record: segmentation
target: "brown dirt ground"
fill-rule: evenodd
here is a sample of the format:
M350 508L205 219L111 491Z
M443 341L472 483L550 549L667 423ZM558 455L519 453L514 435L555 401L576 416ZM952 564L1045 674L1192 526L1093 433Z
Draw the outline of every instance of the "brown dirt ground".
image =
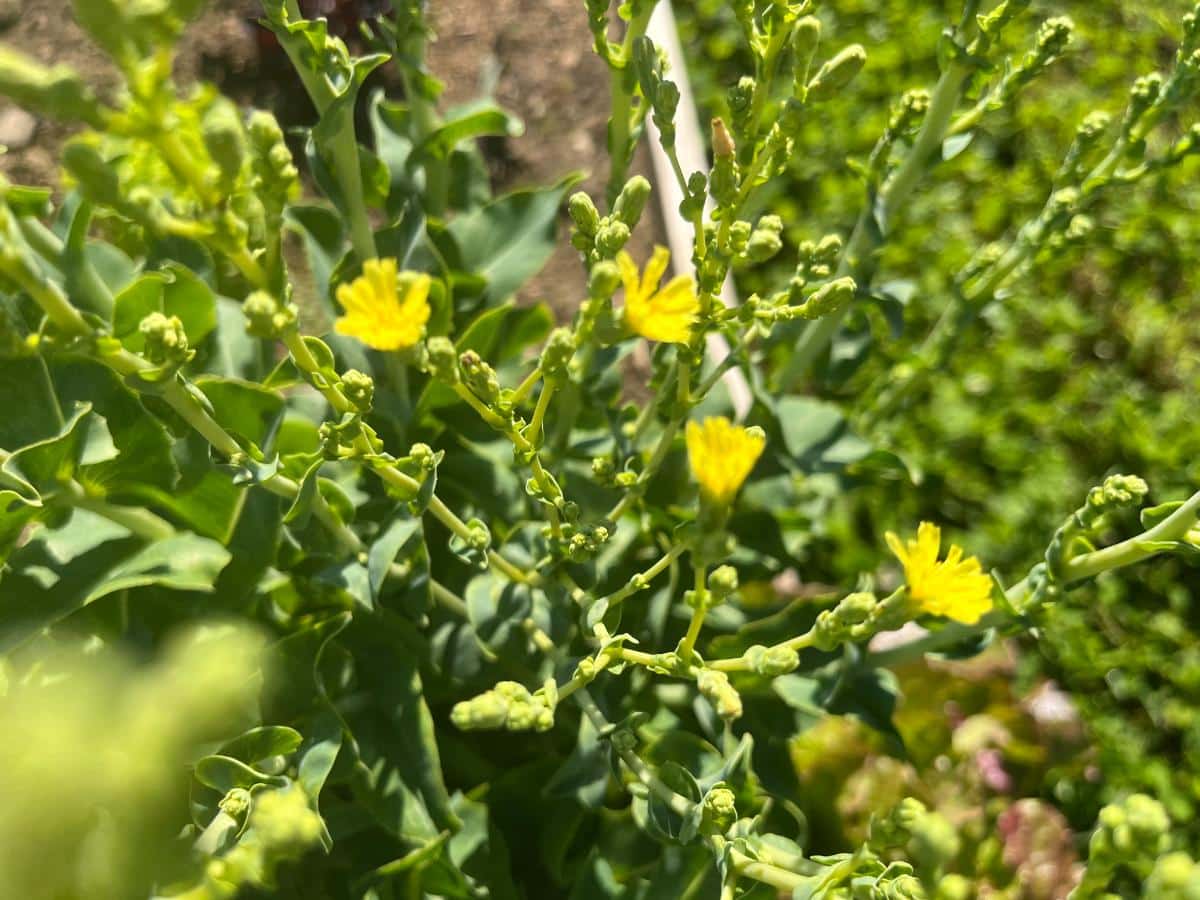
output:
M445 83L444 105L454 105L479 95L483 83L491 81L495 98L525 122L525 135L488 144L485 150L498 190L552 182L577 169L589 175L582 187L599 199L607 172L605 140L609 88L605 67L593 54L583 6L578 0L433 0L429 6L436 39L429 48L430 69ZM241 102L303 110L302 92L256 36L258 4L252 0L216 0L184 36L178 64L180 80L211 79ZM102 94L115 88L117 80L112 67L72 20L70 0L24 0L21 16L0 34L0 40L50 64L67 64L82 72ZM0 172L17 183L56 184L58 150L71 131L70 125L42 120L31 143L0 157ZM584 281L577 255L567 244L568 225L565 214L560 221L560 247L544 271L521 292L524 300L546 299L561 317L575 307ZM657 222L648 217L629 247L636 257L646 257L658 231ZM644 151L635 160L634 171L647 171Z

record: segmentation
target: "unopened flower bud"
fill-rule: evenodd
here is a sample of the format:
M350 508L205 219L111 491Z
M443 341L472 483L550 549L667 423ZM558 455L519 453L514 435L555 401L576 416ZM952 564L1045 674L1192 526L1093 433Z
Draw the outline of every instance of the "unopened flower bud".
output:
M459 360L457 351L452 341L444 336L429 337L426 343L426 368L433 377L439 381L452 386L458 383L460 379Z
M765 677L775 677L792 672L799 666L799 656L796 650L784 646L768 647L756 645L748 649L745 654L752 671Z
M427 471L432 469L436 464L436 455L430 446L424 443L414 443L410 449L409 454L409 458L420 468Z
M722 671L705 668L697 677L697 685L700 692L712 705L714 709L721 718L728 720L739 718L742 714L743 708L740 696L732 686L727 675Z
M614 203L613 215L631 229L635 227L639 221L651 192L651 186L648 180L640 175L636 175L627 181Z
M361 412L365 413L370 411L373 402L375 387L372 377L354 369L350 369L341 376L341 384L343 392L348 400Z
M477 518L473 518L467 523L468 533L465 537L467 544L474 550L481 552L485 551L491 546L491 534L486 524Z
M571 218L579 232L588 237L592 237L596 234L600 219L599 213L591 198L587 193L580 191L571 195L568 201L568 211Z
M175 316L167 316L157 311L146 316L139 325L139 330L145 341L143 353L147 360L156 365L181 365L191 359L194 354L189 348L186 334L181 320Z
M607 300L612 297L620 283L620 273L616 264L609 260L602 260L594 265L589 273L588 290L590 298Z
M866 63L866 53L861 44L854 44L845 48L825 63L807 86L807 100L814 102L823 102L832 98L856 77Z
M574 334L570 329L560 327L552 331L542 352L540 364L543 373L548 379L563 374L575 351L575 341Z
M630 236L630 229L625 223L619 220L605 220L599 227L596 233L595 242L597 250L605 257L615 256L626 244Z
M712 603L720 603L727 599L737 591L739 584L738 573L734 567L727 565L721 565L708 574L708 588Z
M750 238L746 248L747 254L753 262L760 263L767 261L782 249L781 233L783 228L782 219L776 215L767 215L762 217Z
M250 811L251 803L251 794L243 788L233 788L219 801L219 808L227 815L239 822L243 822Z
M711 119L711 135L714 158L733 157L736 151L735 144L723 120L719 116Z
M595 479L601 483L606 483L612 480L614 473L614 463L611 457L603 456L605 457L594 457L591 463L592 474Z
M806 76L814 54L819 44L821 35L821 23L816 17L809 15L801 18L793 25L792 40L792 46L795 63L795 82L798 88L802 85Z
M451 722L458 728L463 731L496 729L504 726L508 717L509 702L496 691L489 691L472 699L455 704L451 711Z
M493 368L487 363L473 350L466 350L459 357L459 367L461 371L463 380L475 393L488 403L493 403L499 399L500 385L497 374Z
M298 308L292 303L282 304L270 293L263 291L255 291L247 297L242 306L247 322L247 332L253 336L269 340L278 339L289 329L295 325L298 314Z
M230 101L224 98L218 98L205 113L201 125L202 138L210 156L220 171L222 178L226 181L232 181L240 172L246 157L245 134L237 107Z
M716 786L705 795L703 801L703 816L719 834L725 832L737 821L736 798L732 790L723 786Z
M857 285L853 278L844 276L823 285L806 300L800 308L799 315L804 318L812 319L832 314L840 309L854 297L857 291Z

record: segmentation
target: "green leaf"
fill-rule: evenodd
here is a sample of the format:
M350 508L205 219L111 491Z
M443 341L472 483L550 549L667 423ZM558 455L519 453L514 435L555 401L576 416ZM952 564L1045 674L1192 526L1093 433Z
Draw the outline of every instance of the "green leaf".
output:
M43 528L25 545L11 555L0 593L0 651L21 645L41 631L93 602L117 592L151 586L173 590L210 593L219 574L230 559L230 554L215 541L192 534L182 534L148 545L137 539L125 537L125 530L85 511L75 511L67 523L55 529Z
M469 271L483 275L489 281L483 296L485 305L493 305L513 295L523 283L539 271L552 254L556 243L556 223L562 197L569 188L581 180L582 175L572 174L551 188L519 191L506 195L479 209L456 218L447 227L460 249L464 267Z
M340 217L333 211L325 207L317 206L294 205L286 208L284 216L285 227L302 237L313 282L319 297L330 310L334 309L334 299L331 285L332 275L345 253L345 231ZM301 281L296 273L292 273L292 281Z
M266 784L278 787L287 787L290 782L286 777L275 776L259 771L237 759L221 755L210 755L199 760L194 769L194 774L197 781L223 795L235 788L249 789L261 784Z
M220 756L230 757L251 765L274 756L284 756L292 754L301 746L303 739L302 735L294 729L283 726L260 726L250 730L222 745L218 752Z
M444 123L427 136L413 151L407 165L420 164L429 158L444 160L461 142L488 135L518 137L525 131L521 121L490 101L483 100L469 108L462 110L461 114Z

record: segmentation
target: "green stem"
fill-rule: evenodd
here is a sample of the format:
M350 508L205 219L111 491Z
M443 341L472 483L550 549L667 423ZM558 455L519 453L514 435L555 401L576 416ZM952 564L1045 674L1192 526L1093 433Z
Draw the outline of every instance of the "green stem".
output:
M694 654L695 645L698 639L708 610L707 593L705 584L706 574L705 564L697 562L694 566L694 590L696 602L686 634L679 646L678 652L681 658L686 662L690 661Z
M81 484L72 481L65 484L65 497L71 506L91 512L124 527L137 536L148 542L152 542L172 537L176 534L176 530L169 522L147 509L113 504L101 498L89 495Z
M629 22L619 54L620 66L613 66L610 62L611 100L611 115L609 126L611 169L607 189L607 196L610 209L624 184L627 171L633 152L633 142L632 135L634 120L632 101L637 88L636 79L632 78L632 46L636 38L645 34L655 4L648 3L645 10Z
M676 544L670 548L667 553L647 569L631 578L622 588L602 599L607 602L610 609L619 604L635 593L648 587L650 582L669 567L686 549L682 544Z
M949 64L934 88L926 116L911 149L893 176L881 190L874 208L864 208L844 249L835 277L853 276L862 288L867 287L874 264L873 256L881 242L878 223L880 216L886 225L895 219L902 205L917 183L944 137L972 69L966 64L955 61ZM847 303L839 310L809 324L779 377L779 388L788 392L805 376L838 329L850 307Z

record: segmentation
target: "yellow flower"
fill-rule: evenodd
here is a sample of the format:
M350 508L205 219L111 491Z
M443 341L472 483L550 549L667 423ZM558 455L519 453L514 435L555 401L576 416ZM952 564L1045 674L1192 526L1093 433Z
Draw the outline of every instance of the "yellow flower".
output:
M945 560L939 562L940 542L940 529L932 523L921 522L915 540L904 542L893 532L886 533L887 545L903 565L909 595L925 612L950 618L965 624L975 624L992 606L992 579L982 571L978 558L972 556L964 559L961 547L952 544Z
M702 424L689 420L686 430L686 442L692 471L706 497L722 506L730 503L754 467L765 446L765 437L761 430L744 428L733 424L725 417L708 417Z
M378 350L385 351L408 349L420 340L431 312L428 298L432 279L426 273L398 272L396 259L368 259L363 266L363 275L352 282L338 286L336 296L346 313L335 322L335 330L340 334L351 336Z
M640 280L636 264L627 252L621 250L616 259L620 271L625 291L624 312L625 321L634 332L650 340L672 343L686 343L699 310L699 301L689 276L676 276L660 290L658 285L668 265L669 251L664 246L656 246Z

